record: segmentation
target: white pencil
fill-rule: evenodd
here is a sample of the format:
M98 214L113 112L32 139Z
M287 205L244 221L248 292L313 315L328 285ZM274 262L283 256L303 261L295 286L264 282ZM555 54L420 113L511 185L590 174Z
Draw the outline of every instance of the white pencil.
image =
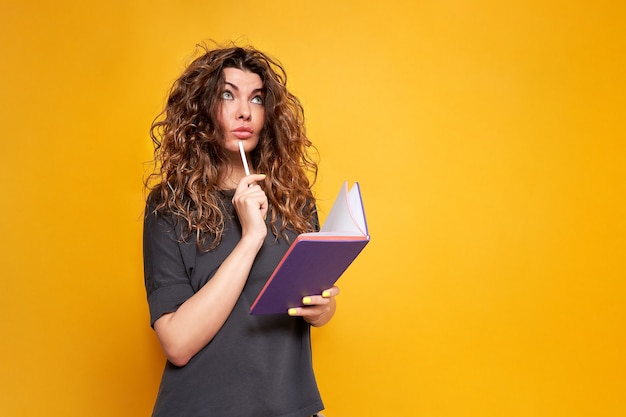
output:
M242 141L239 141L238 143L242 160L244 167L245 173L246 175L250 175L250 173L247 161L246 155L244 150Z

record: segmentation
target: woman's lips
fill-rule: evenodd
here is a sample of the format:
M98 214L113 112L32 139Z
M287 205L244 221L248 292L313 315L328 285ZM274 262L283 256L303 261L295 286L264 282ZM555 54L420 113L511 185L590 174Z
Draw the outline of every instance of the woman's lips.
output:
M253 131L251 128L244 126L232 130L232 134L238 138L241 139L246 139L251 137L253 133Z

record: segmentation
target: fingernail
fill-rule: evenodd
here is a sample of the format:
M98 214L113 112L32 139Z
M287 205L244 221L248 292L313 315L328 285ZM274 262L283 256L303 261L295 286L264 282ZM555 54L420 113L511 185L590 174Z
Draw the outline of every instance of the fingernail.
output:
M328 290L324 290L322 294L322 297L327 298L329 298L331 296L331 292Z
M296 314L297 313L297 309L295 308L290 308L288 311L288 315L292 316Z
M310 296L309 298L308 296L302 299L303 304L308 305L306 304L311 304L312 300Z

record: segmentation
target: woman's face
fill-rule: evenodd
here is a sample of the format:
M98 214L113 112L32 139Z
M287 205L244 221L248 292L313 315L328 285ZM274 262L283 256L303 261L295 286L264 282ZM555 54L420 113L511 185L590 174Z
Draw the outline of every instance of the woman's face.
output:
M224 83L220 92L220 108L218 114L218 121L224 133L223 145L226 150L239 153L238 141L242 141L246 152L252 151L258 144L259 136L264 124L265 112L263 82L258 74L234 68L223 69Z

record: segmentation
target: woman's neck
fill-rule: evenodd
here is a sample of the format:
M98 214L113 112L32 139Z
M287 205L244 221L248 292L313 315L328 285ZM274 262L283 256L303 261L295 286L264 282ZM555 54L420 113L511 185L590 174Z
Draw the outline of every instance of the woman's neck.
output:
M242 178L246 175L241 160L237 160L238 163L231 163L228 167L225 174L222 179L221 189L232 189L236 188Z

